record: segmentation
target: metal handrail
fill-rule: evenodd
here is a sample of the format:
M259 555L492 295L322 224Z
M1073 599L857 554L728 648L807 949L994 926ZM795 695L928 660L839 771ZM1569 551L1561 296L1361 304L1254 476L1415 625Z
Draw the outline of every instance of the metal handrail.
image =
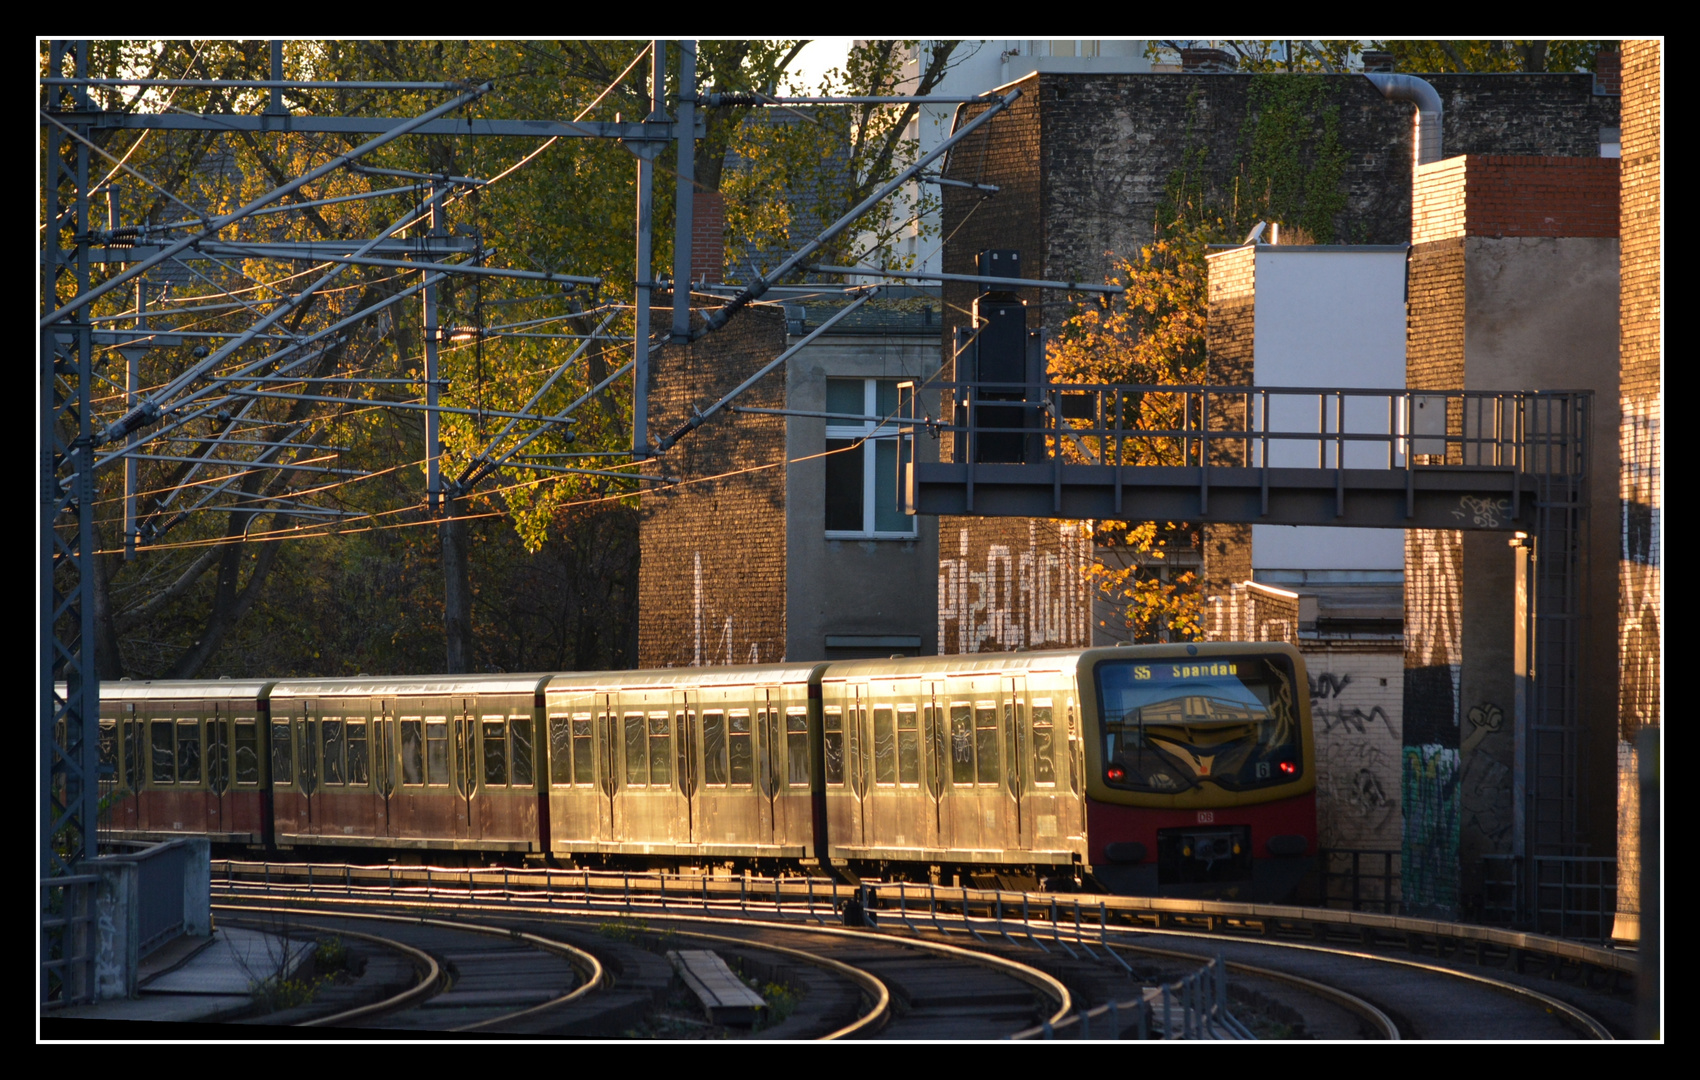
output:
M941 415L935 420L913 393L902 399L901 431L910 436L921 426L935 435L948 431L956 438L958 462L975 461L987 435L1028 438L1042 445L1042 460L1068 462L1070 446L1083 464L1124 466L1145 457L1146 464L1195 467L1201 464L1283 468L1269 459L1287 457L1299 468L1297 447L1281 452L1281 444L1315 444L1317 469L1439 467L1503 468L1515 473L1580 476L1585 471L1586 391L1541 392L1134 384L1051 384L931 382L923 390L938 393ZM1315 401L1315 427L1272 427L1271 413L1294 415L1299 402ZM1140 410L1154 397L1171 417L1166 426L1136 427L1128 405ZM1146 454L1127 452L1153 440L1169 440L1177 445L1149 448ZM1385 402L1385 409L1350 408L1349 402ZM1438 418L1419 431L1418 412ZM1369 454L1366 448L1385 446L1385 455ZM1064 410L1065 399L1088 407ZM1065 412L1090 414L1082 419L1065 419ZM1353 456L1347 446L1366 447ZM1086 445L1096 440L1096 454Z

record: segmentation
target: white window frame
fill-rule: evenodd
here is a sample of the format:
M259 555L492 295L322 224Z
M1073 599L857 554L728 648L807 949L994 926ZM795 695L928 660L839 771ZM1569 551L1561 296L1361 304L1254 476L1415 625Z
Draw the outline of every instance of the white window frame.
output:
M864 439L859 451L863 457L863 528L859 530L825 530L826 539L878 539L915 540L919 534L917 516L908 516L909 527L908 531L881 531L876 529L877 459L876 442L885 441L896 443L900 437L895 419L885 424L871 419L858 422L839 419L827 419L824 437L828 440L843 439ZM877 394L878 378L863 378L863 417L877 417Z

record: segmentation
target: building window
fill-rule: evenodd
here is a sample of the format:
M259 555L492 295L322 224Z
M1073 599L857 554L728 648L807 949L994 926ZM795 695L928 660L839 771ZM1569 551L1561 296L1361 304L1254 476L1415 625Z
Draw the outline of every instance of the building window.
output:
M896 424L899 379L836 379L828 378L826 393L826 413L834 415L826 421L826 449L825 526L828 539L912 539L918 535L917 520L897 509L897 469L899 440Z

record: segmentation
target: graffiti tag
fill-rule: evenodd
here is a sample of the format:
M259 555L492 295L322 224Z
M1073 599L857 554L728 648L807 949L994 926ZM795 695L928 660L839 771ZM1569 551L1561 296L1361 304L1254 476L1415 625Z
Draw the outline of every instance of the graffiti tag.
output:
M1451 512L1455 518L1468 519L1477 527L1496 528L1500 526L1501 519L1510 520L1511 501L1505 498L1493 499L1466 495L1459 498L1460 508Z

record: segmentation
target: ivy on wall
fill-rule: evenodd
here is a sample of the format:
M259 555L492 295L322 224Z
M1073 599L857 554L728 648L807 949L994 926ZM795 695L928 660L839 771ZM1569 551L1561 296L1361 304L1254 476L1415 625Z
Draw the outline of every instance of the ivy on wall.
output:
M1289 74L1257 74L1250 81L1237 158L1224 173L1211 173L1208 145L1195 137L1200 91L1194 90L1187 98L1187 120L1179 165L1170 173L1156 223L1158 235L1188 236L1200 243L1237 241L1260 219L1299 229L1307 242L1329 244L1336 238L1336 220L1347 206L1343 184L1347 154L1339 138L1339 106L1333 99L1337 88L1329 78Z

